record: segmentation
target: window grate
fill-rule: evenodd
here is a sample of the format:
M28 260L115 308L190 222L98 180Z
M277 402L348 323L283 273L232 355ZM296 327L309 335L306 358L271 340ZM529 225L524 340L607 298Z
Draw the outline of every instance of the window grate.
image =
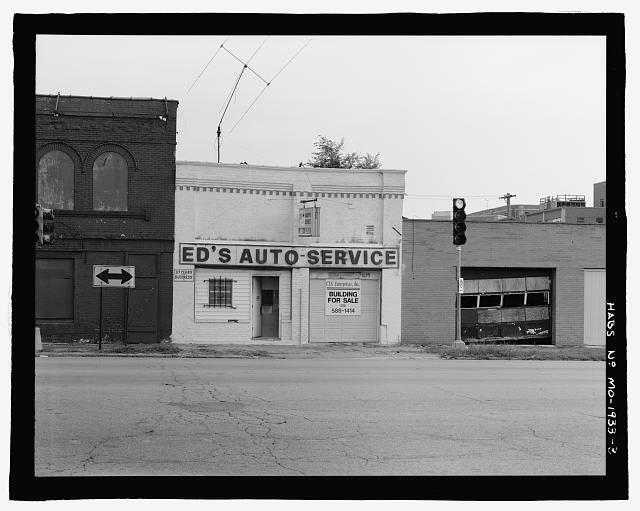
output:
M236 309L233 306L233 279L223 278L216 278L208 279L209 287L209 292L208 303L204 305L206 306L217 308L229 308Z

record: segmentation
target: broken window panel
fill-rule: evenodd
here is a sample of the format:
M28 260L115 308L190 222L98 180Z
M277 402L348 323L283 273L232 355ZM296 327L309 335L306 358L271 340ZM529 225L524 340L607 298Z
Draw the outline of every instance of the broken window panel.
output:
M38 203L47 208L66 210L73 210L74 206L74 163L70 156L62 151L57 150L50 151L40 158L38 168Z
M525 302L525 297L524 293L519 293L515 294L505 294L503 298L502 307L519 307L524 306Z
M501 303L501 297L500 293L495 295L480 295L480 302L479 307L500 307Z
M548 294L547 292L539 292L533 293L529 292L531 293L527 293L527 305L531 306L546 305L549 303Z
M462 295L461 300L461 308L477 308L478 304L478 296L476 295Z
M126 161L120 154L113 152L104 152L95 161L93 167L93 210L110 211L127 211L128 171L128 166Z

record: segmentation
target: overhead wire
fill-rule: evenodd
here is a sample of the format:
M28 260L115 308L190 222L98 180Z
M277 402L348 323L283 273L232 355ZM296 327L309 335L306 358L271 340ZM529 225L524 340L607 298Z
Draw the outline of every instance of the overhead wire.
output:
M223 42L218 48L211 58L207 63L203 69L186 92L186 94L185 95L189 93L192 88L193 88L204 72L213 60L220 50L231 36L227 36Z
M265 86L243 114L230 130L230 134L234 131L235 127L239 124L249 111L258 100L265 91L266 89L275 79L297 56L314 38L310 38L285 64L271 80L267 82Z

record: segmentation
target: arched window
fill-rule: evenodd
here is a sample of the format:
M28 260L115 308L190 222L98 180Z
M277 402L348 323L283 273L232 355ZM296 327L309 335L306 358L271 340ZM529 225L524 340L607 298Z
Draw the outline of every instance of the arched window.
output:
M128 179L128 167L127 162L124 157L115 152L104 152L97 157L93 165L93 209L107 211L127 211Z
M74 207L74 164L72 158L65 152L58 150L54 150L46 153L40 158L38 166L38 201L43 207L66 210L72 210Z

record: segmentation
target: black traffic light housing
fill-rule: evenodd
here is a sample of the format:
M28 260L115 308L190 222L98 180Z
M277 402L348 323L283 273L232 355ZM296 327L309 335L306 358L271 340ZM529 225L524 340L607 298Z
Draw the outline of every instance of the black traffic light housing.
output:
M53 209L47 208L41 208L42 214L42 244L53 244L54 240L54 229L55 231L54 216Z
M42 208L39 204L35 204L35 242L42 245L43 237L43 225Z
M466 235L465 237L466 225L465 223L466 217L465 209L466 205L464 198L453 198L453 244L457 246L466 244Z

